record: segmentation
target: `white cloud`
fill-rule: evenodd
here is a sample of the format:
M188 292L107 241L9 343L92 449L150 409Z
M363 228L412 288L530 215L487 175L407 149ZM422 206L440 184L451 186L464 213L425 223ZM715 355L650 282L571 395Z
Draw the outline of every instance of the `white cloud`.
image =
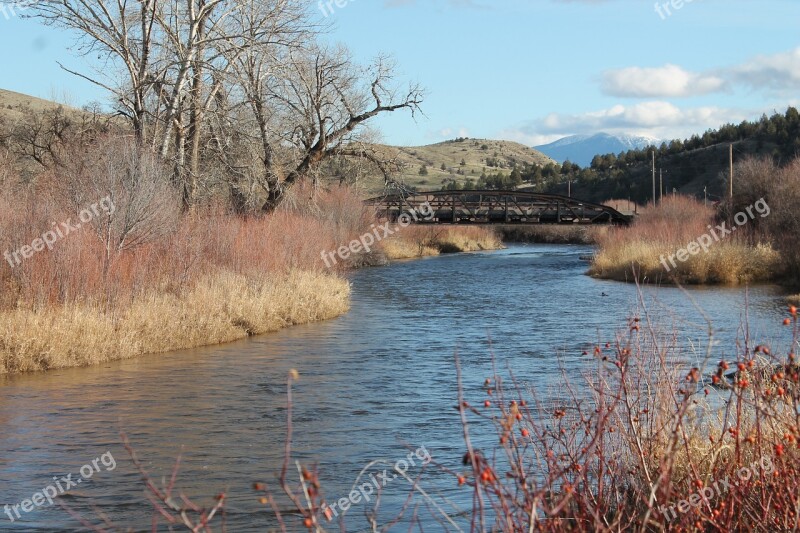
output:
M552 113L540 118L532 120L503 132L504 137L514 140L525 139L527 144L542 144L564 136L576 134L590 134L601 132L635 134L663 138L685 137L730 122L736 122L755 116L750 112L711 106L682 109L666 101L649 101L627 106L619 104L606 109L578 114L568 114Z
M771 55L758 56L740 65L728 70L728 75L737 83L757 89L764 89L781 94L796 94L800 87L800 47L790 51Z
M698 73L689 71L677 65L669 64L654 68L636 66L605 71L601 77L601 91L608 95L618 97L653 98L691 97L730 90L736 86L762 90L773 95L794 95L800 88L800 47L793 50L769 55L756 56L738 65Z
M720 77L710 74L700 74L689 72L676 65L668 64L662 67L652 68L631 67L622 69L606 71L603 75L601 85L603 92L609 95L619 97L637 97L652 98L675 97L686 97L718 92L725 89L726 81Z
M464 127L454 128L446 127L436 131L428 131L426 135L427 138L439 141L444 140L449 140L461 137L469 137L470 135L468 129Z

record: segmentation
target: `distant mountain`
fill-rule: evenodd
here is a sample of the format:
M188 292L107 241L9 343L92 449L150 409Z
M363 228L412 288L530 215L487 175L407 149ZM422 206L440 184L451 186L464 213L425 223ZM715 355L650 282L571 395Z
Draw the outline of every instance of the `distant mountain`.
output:
M533 147L548 156L561 163L567 160L583 167L589 166L595 155L614 153L615 154L633 149L640 149L652 145L660 145L661 141L652 137L624 135L615 135L604 133L600 133L593 135L576 135L563 138L550 144Z

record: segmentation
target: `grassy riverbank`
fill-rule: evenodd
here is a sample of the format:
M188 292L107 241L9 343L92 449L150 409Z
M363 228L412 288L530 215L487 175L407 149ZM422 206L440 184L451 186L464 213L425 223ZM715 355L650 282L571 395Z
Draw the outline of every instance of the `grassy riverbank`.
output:
M497 231L501 235L504 242L540 244L573 244L588 245L595 244L610 230L609 226L563 225L549 224L551 225L501 225L497 227Z
M614 228L598 239L598 247L588 274L599 278L630 282L636 280L649 283L716 284L736 284L773 280L781 271L781 254L773 248L769 239L762 237L751 228L743 226L738 232L724 237L716 232L711 233L718 221L714 210L690 198L666 198L658 207L645 210L630 228ZM705 251L698 244L695 253L678 254L680 250L687 248L707 234Z
M373 220L356 191L343 186L314 192L302 186L278 210L268 215L246 216L210 206L186 212L181 209L179 193L163 181L163 170L150 157L123 145L116 151L105 150L91 155L99 166L115 163L125 149L139 182L134 189L117 177L126 175L124 168L116 175L91 166L73 175L68 169L51 179L44 175L32 185L9 179L0 190L0 250L7 250L0 274L0 373L16 373L88 365L147 354L222 343L295 325L337 317L349 309L349 284L337 269L326 269L320 254L365 233ZM113 208L80 214L90 203L103 197L113 199ZM52 246L40 246L42 238L50 238ZM97 176L108 176L106 182L96 183ZM64 227L60 234L50 230Z
M658 207L645 209L631 227L614 229L598 241L598 249L589 272L592 276L623 281L639 280L643 282L701 284L731 284L768 281L778 281L790 286L800 285L800 220L796 215L796 207L800 200L800 158L779 169L771 159L745 159L735 167L736 185L734 196L713 207L687 197L666 198Z
M293 271L273 276L255 277L222 272L205 277L186 290L175 293L149 292L138 295L123 309L105 309L98 305L75 303L44 309L16 309L0 313L0 373L14 373L90 365L142 355L229 342L249 336L276 331L285 327L333 318L349 310L349 284L337 276L315 272Z
M333 318L349 310L349 283L341 276L344 270L376 262L374 257L362 257L327 268L321 255L371 231L375 214L363 205L360 192L344 185L318 189L299 183L275 213L244 215L209 205L186 212L181 209L179 192L163 177L169 175L153 156L119 140L98 146L77 169L66 168L57 175L44 174L32 183L25 183L5 166L0 194L0 250L6 250L0 273L0 373L14 373L89 365L148 354L228 342L294 325ZM386 256L398 258L501 247L500 240L489 230L463 227L425 228L411 226L383 243ZM136 184L126 183L120 176L136 176Z
M492 229L474 226L452 225L454 226L409 226L391 237L381 242L381 248L389 260L407 259L435 256L445 253L454 253L501 249L503 245L500 236Z

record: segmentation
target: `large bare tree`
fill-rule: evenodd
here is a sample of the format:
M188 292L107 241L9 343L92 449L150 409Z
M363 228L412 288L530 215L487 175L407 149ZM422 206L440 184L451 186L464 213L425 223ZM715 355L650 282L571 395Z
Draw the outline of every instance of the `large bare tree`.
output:
M277 117L275 123L278 128L271 137L276 142L292 146L294 158L288 166L270 173L268 184L268 197L263 207L269 211L280 203L285 189L306 176L323 162L333 157L368 158L384 169L389 162L365 143L368 122L378 115L406 109L415 115L423 99L423 91L417 84L411 84L402 90L395 84L393 64L385 57L379 57L367 68L358 68L345 48L313 47L309 50L292 51L283 63L285 67L280 75L270 79L266 90L266 101Z
M215 162L223 171L216 177L227 184L234 204L239 208L255 205L253 196L261 191L260 206L269 211L280 203L287 188L320 169L320 165L331 158L354 158L371 162L388 175L389 161L369 144L368 125L378 115L404 109L417 113L423 96L420 87L412 84L401 91L395 81L393 64L382 56L366 69L357 66L345 48L317 45L320 26L315 23L308 3L301 0L39 0L30 6L29 15L78 33L80 52L95 55L102 67L91 73L70 71L108 90L120 115L129 119L139 145L152 147L163 159L172 161L173 180L182 192L184 207L189 208L202 196L201 190L210 189L206 167Z

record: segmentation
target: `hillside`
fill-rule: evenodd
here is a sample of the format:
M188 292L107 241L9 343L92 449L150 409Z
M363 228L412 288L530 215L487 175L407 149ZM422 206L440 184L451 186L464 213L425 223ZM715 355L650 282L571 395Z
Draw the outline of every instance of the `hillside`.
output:
M402 169L396 180L409 187L421 190L438 190L448 183L456 182L463 185L469 178L476 182L483 173L489 174L498 173L510 174L512 167L544 166L555 162L537 150L515 142L461 138L430 145L414 147L374 146L383 156L397 161ZM31 111L39 112L64 106L54 102L6 90L0 88L0 126L13 124ZM368 194L378 194L384 190L384 177L378 172L364 180ZM419 174L424 166L428 174Z
M26 110L40 111L62 107L67 107L55 102L11 91L0 89L0 119L11 121L21 118Z
M445 184L455 181L462 185L469 179L477 181L484 172L488 174L498 172L509 174L513 166L523 167L532 165L543 166L555 162L537 150L515 142L462 138L430 145L414 147L383 147L396 152L398 161L403 165L403 170L397 179L407 186L423 190L440 190ZM374 183L370 182L370 188L382 188L382 177ZM420 173L423 168L427 173Z

